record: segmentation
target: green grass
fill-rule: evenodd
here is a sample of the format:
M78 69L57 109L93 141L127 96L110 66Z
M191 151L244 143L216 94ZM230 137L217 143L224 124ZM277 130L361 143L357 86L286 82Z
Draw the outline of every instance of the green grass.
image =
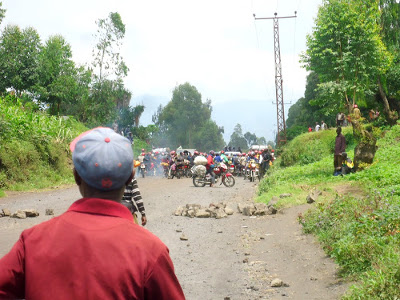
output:
M280 199L277 205L284 207L306 203L306 197L312 189L318 189L324 192L308 212L298 218L306 232L316 236L325 250L341 267L340 274L357 282L349 290L343 299L399 299L400 273L400 125L396 125L382 135L379 129L373 129L379 138L377 143L378 149L373 164L360 172L342 177L333 175L333 155L331 151L333 135L329 132L320 132L313 136L307 133L294 139L283 151L282 158L286 155L286 163L277 160L259 186L258 201L267 202L274 196L278 196L283 193L291 193L293 197ZM340 187L353 193L340 195L335 190ZM347 151L353 159L354 141ZM351 131L346 129L345 134L347 140ZM311 156L315 157L307 161L303 158Z

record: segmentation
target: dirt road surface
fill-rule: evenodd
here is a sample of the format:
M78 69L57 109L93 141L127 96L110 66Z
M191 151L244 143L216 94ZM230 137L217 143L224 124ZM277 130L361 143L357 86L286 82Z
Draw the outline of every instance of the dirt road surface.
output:
M237 177L235 186L231 189L221 185L214 187L195 188L190 179L137 178L145 204L148 220L147 229L157 235L168 247L187 300L240 299L339 299L346 289L348 284L343 283L336 277L337 267L323 252L312 236L304 235L297 221L298 213L306 211L310 206L306 205L284 210L273 216L247 217L237 212L237 203L250 203L256 191L256 185ZM6 197L0 199L0 209L7 208L12 212L21 209L37 209L41 215L35 218L19 219L6 217L0 218L0 257L9 251L23 230L52 217L44 215L47 208L54 209L55 215L61 214L76 200L81 197L76 186L67 188L60 188L38 193L13 193ZM176 208L189 204L200 204L204 206L220 202L226 202L228 206L235 210L234 214L223 219L205 218L191 218L172 215ZM271 281L277 278L281 279L286 286L280 287L271 287ZM188 240L184 241L180 239L183 233Z

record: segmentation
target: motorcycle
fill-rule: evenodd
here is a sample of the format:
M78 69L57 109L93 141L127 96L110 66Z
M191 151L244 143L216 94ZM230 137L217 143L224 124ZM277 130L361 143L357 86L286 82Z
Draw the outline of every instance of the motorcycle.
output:
M140 172L142 176L142 178L145 178L146 170L146 165L142 162L141 161L140 168Z
M163 169L163 173L164 177L168 178L169 174L169 163L165 162L161 162L161 165Z
M176 165L176 174L175 174L178 179L179 179L184 176L185 169L185 165L183 164L180 164Z
M156 168L154 163L153 162L150 164L150 168L149 169L148 174L152 176L156 176Z
M233 187L235 184L235 179L233 175L228 171L228 167L224 163L220 163L220 165L214 168L215 178L215 185L221 177L221 181L220 185L223 184L227 187ZM211 175L206 173L206 167L202 165L197 165L192 168L193 178L193 182L194 186L199 187L204 187L207 183L207 185L211 185Z
M247 174L246 175L250 182L255 182L255 180L257 177L260 181L259 172L259 164L253 159L252 158L249 162L247 170Z
M235 174L235 165L232 163L231 163L229 168L229 172L232 174Z

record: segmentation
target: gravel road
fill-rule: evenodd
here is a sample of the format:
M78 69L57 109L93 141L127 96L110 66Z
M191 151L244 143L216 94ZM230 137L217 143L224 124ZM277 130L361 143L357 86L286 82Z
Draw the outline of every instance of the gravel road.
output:
M176 273L188 300L240 299L339 299L348 286L336 277L337 267L324 253L312 237L302 234L301 229L297 222L297 214L308 209L307 205L291 208L272 216L248 217L238 213L236 207L238 203L250 203L256 191L256 185L237 177L235 186L231 189L221 185L214 187L195 188L190 179L137 178L145 204L148 220L147 229L157 235L168 247L175 266ZM52 189L48 191L23 193L9 193L7 197L0 198L0 209L7 208L12 212L18 209L37 209L41 215L35 218L17 219L6 217L0 218L0 257L9 251L23 230L52 217L44 215L47 208L54 209L55 215L61 214L76 200L81 197L76 186ZM228 206L235 210L234 214L223 219L205 218L191 218L172 215L177 207L189 204L199 204L204 206L220 202L226 202ZM271 288L271 280L280 278L287 286ZM188 238L184 241L180 239L183 234Z

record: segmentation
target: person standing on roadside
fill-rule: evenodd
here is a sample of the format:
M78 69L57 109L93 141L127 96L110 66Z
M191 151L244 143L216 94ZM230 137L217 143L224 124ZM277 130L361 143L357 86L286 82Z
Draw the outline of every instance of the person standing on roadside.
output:
M343 112L339 112L336 117L336 123L337 127L342 127L343 125L343 121L344 123L345 116Z
M346 143L345 138L342 133L342 128L338 126L336 131L337 135L335 140L334 159L334 176L340 175L341 174L342 162L343 158L342 157L342 153L345 152L346 147Z
M361 118L361 114L360 109L359 109L357 104L354 105L354 109L353 111L355 119L359 119Z
M168 248L153 234L134 223L132 214L121 202L125 187L133 178L133 154L131 145L129 140L116 133L112 129L99 127L81 134L70 145L74 167L73 173L82 197L71 205L67 212L22 232L21 236L9 253L0 260L0 299L157 299L184 299L185 297L174 271Z

